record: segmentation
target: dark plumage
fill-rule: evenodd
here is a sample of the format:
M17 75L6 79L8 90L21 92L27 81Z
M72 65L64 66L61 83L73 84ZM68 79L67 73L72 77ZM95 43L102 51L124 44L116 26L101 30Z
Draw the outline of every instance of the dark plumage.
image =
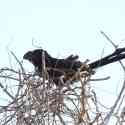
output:
M79 57L77 56L71 55L68 57L64 59L59 59L51 57L47 52L42 49L37 49L33 51L29 51L22 57L25 59L30 61L35 67L37 72L38 72L39 76L41 76L43 70L42 63L42 55L44 51L45 59L46 68L50 78L54 80L52 81L56 81L56 84L58 84L58 79L62 76L68 77L67 78L71 76L72 77L84 63L83 63L79 61L78 60ZM103 58L93 62L89 64L88 63L89 67L84 67L80 70L92 70L105 65L109 64L113 62L115 62L124 58L125 58L125 48L117 48L116 51L109 55ZM63 79L65 83L66 80L67 79Z
M65 76L63 75L67 74L72 76L82 64L80 61L77 61L78 57L78 56L71 55L65 59L57 59L52 57L45 51L44 50L40 49L37 49L33 51L28 51L23 57L23 59L29 60L35 67L36 70L40 77L42 74L42 69L43 71L42 62L42 57L43 51L44 51L45 59L46 68L50 78L54 80L55 82L56 80L56 84L58 84L57 82L60 76Z
M45 61L46 67L51 69L52 68L58 69L62 71L71 70L72 70L76 71L78 67L82 66L81 65L81 62L77 61L78 57L79 56L75 56L71 55L65 59L57 59L50 56L47 52L41 49L39 49L32 51L28 51L23 57L23 59L29 60L35 67L39 69L40 72L42 69L42 52L44 51L45 57Z

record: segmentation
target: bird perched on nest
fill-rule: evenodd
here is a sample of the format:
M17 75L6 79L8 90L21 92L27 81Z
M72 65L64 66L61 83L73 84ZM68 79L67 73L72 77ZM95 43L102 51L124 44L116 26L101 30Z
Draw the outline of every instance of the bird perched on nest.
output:
M78 68L80 68L82 64L78 59L79 57L76 55L77 56L71 55L68 57L64 59L59 59L51 57L48 53L48 52L42 49L37 49L33 51L28 51L23 57L23 59L29 60L35 67L35 69L38 75L41 76L42 76L43 68L43 53L44 51L45 61L45 67L49 77L54 81L56 85L58 85L60 80L59 80L63 75L63 78L64 82L68 80L75 74L76 71L77 73Z
M80 70L80 72L85 71L90 72L99 67L101 67L108 64L118 61L125 58L125 48L118 48L111 54L98 60L93 62L89 64L88 65L78 60L79 57L77 56L71 55L68 57L64 59L58 59L53 57L46 51L42 49L37 49L32 51L28 51L28 52L24 54L23 59L25 59L29 61L35 66L36 71L40 77L41 75L42 77L43 67L43 53L45 58L44 57L46 71L50 79L52 79L57 86L59 83L60 78L63 76L63 82L65 82L70 79L73 78L72 80L72 82L76 81L78 79L72 77L74 76L77 71Z

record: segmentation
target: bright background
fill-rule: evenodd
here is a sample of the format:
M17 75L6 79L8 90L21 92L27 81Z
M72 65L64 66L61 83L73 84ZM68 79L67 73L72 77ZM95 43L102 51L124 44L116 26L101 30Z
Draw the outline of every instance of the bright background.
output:
M0 68L5 67L9 65L9 59L8 52L13 51L20 60L22 60L23 54L29 50L35 49L36 48L32 45L32 41L36 45L41 47L49 52L53 57L63 58L71 54L79 54L81 62L87 59L93 61L100 58L105 55L111 53L114 49L110 43L104 38L100 32L101 30L105 32L117 45L124 46L125 38L125 0L107 0L103 1L97 0L39 0L0 0L0 55L1 59L0 64ZM110 80L98 82L92 82L92 86L95 90L98 96L98 98L103 104L107 106L112 105L116 98L122 85L122 81L124 78L122 70L119 64L115 63L104 67L100 69L98 69L96 75L92 78L102 78L107 76L111 76ZM31 69L32 66L26 61L24 67Z

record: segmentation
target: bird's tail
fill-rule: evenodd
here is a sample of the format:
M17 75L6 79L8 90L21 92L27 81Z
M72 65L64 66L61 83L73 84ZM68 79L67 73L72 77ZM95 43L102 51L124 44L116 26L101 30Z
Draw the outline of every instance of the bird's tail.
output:
M89 64L90 68L93 69L104 66L111 63L121 60L125 58L125 46L124 48L120 48L116 49L113 53L107 56L100 59Z

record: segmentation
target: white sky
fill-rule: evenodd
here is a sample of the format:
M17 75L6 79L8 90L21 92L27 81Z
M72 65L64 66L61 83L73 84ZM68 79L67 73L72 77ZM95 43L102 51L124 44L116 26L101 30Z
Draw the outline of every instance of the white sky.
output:
M113 41L117 44L124 45L125 39L125 0L107 0L103 1L99 0L42 0L20 0L22 1L16 0L0 0L0 51L1 49L0 56L2 59L0 62L0 67L7 65L8 59L8 55L7 49L13 51L20 60L21 60L24 53L29 50L34 49L32 43L32 39L36 40L36 45L40 45L41 47L45 49L52 55L56 57L65 57L71 54L78 54L83 61L86 59L94 60L101 57L102 51L104 48L104 55L105 55L113 51L113 48L107 40L100 34L100 30L103 30L106 34L110 36ZM119 83L123 77L120 66L117 64L112 64L114 65L107 66L97 71L97 76L100 77L111 76L110 80L102 82L98 82L92 85L99 89L96 91L99 92L99 96L100 100L108 99L109 100L114 100L114 96L117 96L120 87ZM109 98L103 95L107 93Z

